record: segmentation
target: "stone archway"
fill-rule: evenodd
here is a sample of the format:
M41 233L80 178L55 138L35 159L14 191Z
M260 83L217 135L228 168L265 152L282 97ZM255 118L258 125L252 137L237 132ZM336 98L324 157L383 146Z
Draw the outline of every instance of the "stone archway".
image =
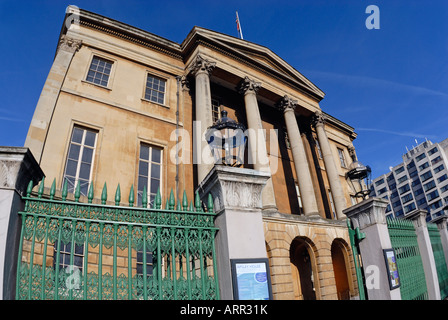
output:
M315 260L314 253L307 238L300 237L296 237L292 242L290 248L290 260L292 264L296 267L297 275L298 286L303 300L316 300L316 283L315 279L316 273L312 271L315 269L313 265Z
M338 300L350 300L350 293L349 268L348 269L349 264L347 250L343 240L339 239L335 239L332 243L331 248L331 254L334 273L337 292Z

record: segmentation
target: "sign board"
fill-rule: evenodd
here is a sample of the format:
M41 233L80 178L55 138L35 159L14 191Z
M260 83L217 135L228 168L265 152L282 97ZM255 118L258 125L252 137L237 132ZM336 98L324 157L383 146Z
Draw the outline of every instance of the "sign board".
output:
M231 259L231 265L234 299L237 300L271 300L272 298L271 282L269 269L268 258L262 258L260 259Z
M388 276L389 284L391 290L399 287L400 285L400 279L397 266L395 252L393 249L383 249L384 257L385 259Z

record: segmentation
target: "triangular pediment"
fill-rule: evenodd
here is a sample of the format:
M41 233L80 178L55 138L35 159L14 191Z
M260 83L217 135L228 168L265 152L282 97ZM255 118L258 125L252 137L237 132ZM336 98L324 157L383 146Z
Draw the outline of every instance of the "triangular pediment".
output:
M184 49L193 42L190 40L196 37L217 47L243 59L265 69L267 71L291 83L304 89L319 99L323 98L325 93L298 71L281 58L271 50L266 47L244 40L217 32L199 27L195 27L190 33L181 45Z

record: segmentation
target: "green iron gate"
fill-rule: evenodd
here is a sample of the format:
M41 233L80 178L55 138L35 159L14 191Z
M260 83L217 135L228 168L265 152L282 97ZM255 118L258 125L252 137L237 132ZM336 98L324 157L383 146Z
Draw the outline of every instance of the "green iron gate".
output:
M132 186L129 197L129 206L120 206L121 194L119 184L115 194L115 205L107 205L107 188L105 183L101 197L101 204L92 203L94 198L93 189L88 190L88 203L79 203L80 193L78 184L74 194L74 201L67 201L67 184L63 187L61 200L55 200L55 181L51 188L49 198L43 198L44 184L42 180L36 197L31 195L32 187L31 181L25 199L25 209L20 213L22 222L17 271L16 296L17 300L92 299L129 300L133 299L150 300L183 299L219 299L219 295L214 238L218 229L214 227L213 202L209 194L207 207L204 211L197 193L194 202L188 203L185 192L181 203L176 205L172 191L165 208L161 209L160 191L155 198L153 207L149 209L145 189L143 193L142 207L134 207L134 191Z
M427 226L432 248L435 260L436 267L439 284L441 296L441 299L444 300L448 295L448 271L442 244L439 231L437 225L433 223L428 223Z
M392 246L395 251L398 269L401 283L400 290L402 300L427 300L428 296L425 277L422 260L420 254L414 226L412 221L401 219L386 219Z

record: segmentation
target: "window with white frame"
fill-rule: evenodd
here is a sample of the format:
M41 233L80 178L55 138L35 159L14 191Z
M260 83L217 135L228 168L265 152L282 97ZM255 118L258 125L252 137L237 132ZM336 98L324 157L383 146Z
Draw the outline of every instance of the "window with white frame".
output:
M145 186L148 199L148 207L153 205L154 200L157 193L157 190L162 188L162 166L163 152L162 148L157 147L142 143L141 142L140 149L138 171L138 205L141 206L142 204L142 197Z
M299 207L299 211L300 211L299 213L300 215L303 209L303 206L300 192L299 187L297 182L295 182L295 188L297 196L298 203Z
M68 190L70 192L74 192L78 182L80 185L80 191L82 195L87 195L89 185L91 180L97 137L97 131L77 126L73 128L64 174L63 183L67 182Z
M153 255L151 251L146 250L146 261L144 261L144 257L143 250L139 250L138 252L137 250L136 268L136 272L139 276L144 274L144 269L143 269L146 262L146 275L149 276L153 274Z
M165 104L166 82L166 80L149 74L147 76L147 80L145 90L145 99L159 104Z
M320 146L318 139L314 139L317 150L318 155L319 159L322 159L323 158Z
M220 111L221 113L220 103L218 99L213 98L211 99L212 111L212 115L213 123L214 123L220 119L221 117Z
M331 211L333 219L336 219L336 216L334 203L332 194L330 190L328 190L329 199Z
M338 148L337 148L340 161L341 165L341 167L346 168L346 162L344 152L342 149Z
M112 68L113 62L96 56L94 56L91 63L87 76L86 81L106 87L107 87Z
M84 244L74 244L74 249L71 242L66 244L61 241L54 243L53 260L53 265L54 269L56 266L58 255L59 253L59 268L60 270L70 266L79 268L82 272L84 257Z

